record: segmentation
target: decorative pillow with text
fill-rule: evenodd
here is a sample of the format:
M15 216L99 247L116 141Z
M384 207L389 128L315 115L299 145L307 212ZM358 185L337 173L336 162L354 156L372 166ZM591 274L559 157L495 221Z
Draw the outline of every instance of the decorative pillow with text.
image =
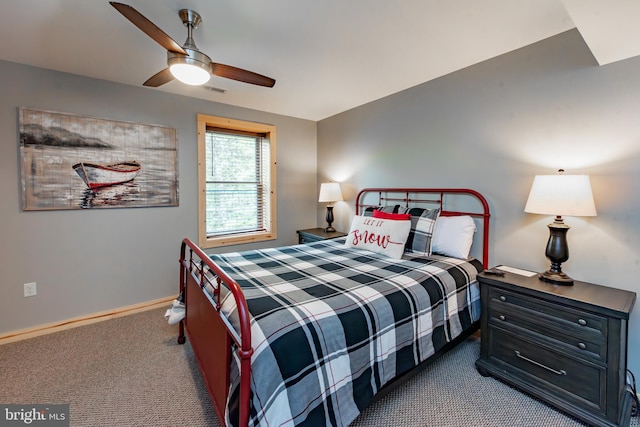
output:
M411 229L411 220L391 220L360 216L354 216L349 234L346 239L345 246L369 250L378 253L384 254L395 259L400 259L404 253L404 249L407 238Z

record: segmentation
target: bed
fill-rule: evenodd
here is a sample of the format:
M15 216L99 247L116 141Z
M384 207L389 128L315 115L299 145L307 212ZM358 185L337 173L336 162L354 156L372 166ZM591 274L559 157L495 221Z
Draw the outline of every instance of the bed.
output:
M188 337L221 424L237 426L325 425L344 426L352 422L367 406L477 330L480 316L480 300L476 274L488 266L489 206L484 197L476 191L467 189L368 188L358 192L355 203L355 215L347 238L284 247L209 255L188 239L182 241L180 260L180 294L186 306L185 319L180 322L178 343L184 343ZM394 237L408 230L404 240ZM461 250L459 233L465 234ZM456 226L464 219L465 227Z

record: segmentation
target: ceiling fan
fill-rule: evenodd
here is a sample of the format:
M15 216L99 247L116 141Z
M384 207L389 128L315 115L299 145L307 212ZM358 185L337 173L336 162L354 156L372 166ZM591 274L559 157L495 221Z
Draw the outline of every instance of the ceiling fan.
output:
M260 86L273 87L276 81L266 76L232 66L212 62L209 56L199 51L192 37L193 30L203 21L198 13L189 9L183 9L179 11L179 15L188 32L187 39L182 47L158 27L134 8L128 5L112 1L110 4L137 27L167 50L167 59L168 67L157 73L144 82L143 86L157 87L176 79L190 85L201 85L207 82L212 75L231 79Z

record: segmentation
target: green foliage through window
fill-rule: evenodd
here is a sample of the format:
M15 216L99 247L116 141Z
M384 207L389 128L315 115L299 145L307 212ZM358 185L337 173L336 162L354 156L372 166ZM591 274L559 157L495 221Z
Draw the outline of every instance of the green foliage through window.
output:
M270 153L269 140L258 134L232 133L207 129L205 138L206 158L206 236L214 236L266 230L268 225L270 181Z

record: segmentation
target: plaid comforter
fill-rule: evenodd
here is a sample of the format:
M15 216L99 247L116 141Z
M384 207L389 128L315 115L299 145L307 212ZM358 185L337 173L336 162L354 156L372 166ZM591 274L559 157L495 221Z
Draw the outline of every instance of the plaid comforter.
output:
M385 384L419 364L480 318L479 293L475 277L482 268L479 262L440 257L394 260L372 252L344 247L343 240L328 240L308 244L211 256L243 289L252 318L251 329L252 339L251 426L345 426L351 423ZM239 359L234 356L231 372L231 392L226 416L228 425L237 425L238 413L237 407ZM222 308L234 325L235 304L231 296L224 300Z

